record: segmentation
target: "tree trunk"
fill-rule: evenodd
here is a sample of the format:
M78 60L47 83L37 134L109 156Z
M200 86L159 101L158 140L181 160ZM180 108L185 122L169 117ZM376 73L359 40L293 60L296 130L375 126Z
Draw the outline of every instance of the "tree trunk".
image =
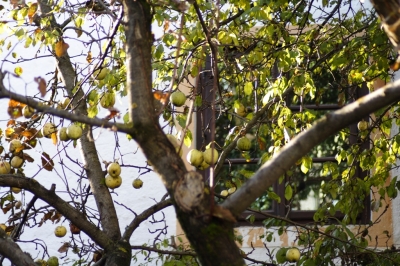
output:
M158 123L158 118L154 110L151 82L152 73L151 62L151 49L153 42L153 38L151 34L151 11L149 5L144 1L124 1L126 45L127 63L127 83L130 103L132 107L131 118L135 131L134 138L143 150L145 154L161 177L172 199L174 199L174 190L178 182L187 172L182 160L166 137ZM209 216L210 207L207 198L199 209L205 210L199 214L183 212L178 205L174 204L180 222L190 242L198 255L202 265L228 265L232 266L239 265L244 265L244 261L234 240L233 224L228 222Z
M220 266L240 266L245 265L243 258L239 249L235 242L234 238L233 223L216 218L207 219L209 217L198 217L184 213L178 211L178 218L181 225L186 234L186 235L197 254L202 266L213 266L211 265Z

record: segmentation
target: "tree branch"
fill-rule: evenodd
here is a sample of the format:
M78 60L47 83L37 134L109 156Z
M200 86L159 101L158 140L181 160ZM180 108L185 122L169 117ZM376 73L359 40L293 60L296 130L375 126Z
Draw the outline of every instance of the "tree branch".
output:
M172 203L171 199L167 199L156 204L147 209L140 214L136 216L128 226L127 226L122 238L128 241L135 229L144 221L149 217L159 211L167 207L172 205Z
M73 121L80 122L89 125L96 126L113 129L113 130L129 134L134 134L134 131L132 130L132 126L127 125L118 123L111 123L104 119L95 118L91 118L70 112L71 111L57 109L44 105L36 101L31 97L21 95L10 91L5 88L4 84L0 81L0 98L9 98L28 105L35 109L44 113L50 114ZM0 79L1 81L4 74L0 73Z
M29 191L39 198L55 208L59 212L62 214L75 225L79 225L79 228L83 231L95 242L101 247L105 249L109 247L112 244L110 238L95 225L88 221L82 214L82 213L75 209L70 205L58 196L53 192L45 188L41 185L34 179L22 177L18 177L13 175L7 174L9 175L0 175L0 186L7 187L17 187L22 188Z
M292 166L300 159L308 153L311 149L334 133L347 126L360 120L367 115L383 107L400 100L400 81L396 81L348 105L337 111L328 114L324 117L316 122L312 128L303 132L294 138L278 153L270 160L263 165L241 188L222 203L223 207L228 209L236 216L240 215L244 210L270 187Z
M28 254L23 252L17 244L11 240L11 238L7 236L6 232L2 229L0 227L0 254L7 258L15 265L34 266L35 264L33 260Z
M196 253L195 252L185 251L162 250L155 248L143 246L131 246L132 249L146 250L151 252L155 252L161 254L177 255L186 256L191 256L195 257L196 255Z

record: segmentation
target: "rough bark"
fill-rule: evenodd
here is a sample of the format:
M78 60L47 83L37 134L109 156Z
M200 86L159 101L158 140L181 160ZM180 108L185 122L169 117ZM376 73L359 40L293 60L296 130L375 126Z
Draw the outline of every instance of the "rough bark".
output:
M27 266L35 266L35 264L31 257L27 254L23 252L15 242L13 242L11 238L7 236L5 232L0 228L0 254L8 258L14 265Z
M396 48L398 50L400 50L399 43L400 45L400 5L399 1L393 0L370 0L381 19L382 24L385 31L392 43Z
M187 172L182 160L164 134L160 126L154 109L151 83L152 79L151 56L151 48L153 41L151 33L151 18L150 9L146 1L124 1L124 9L125 13L124 22L127 41L126 48L127 59L126 63L127 69L127 82L131 111L131 118L134 132L133 137L138 143L148 159L161 177L172 199L174 199L174 188ZM205 199L201 208L203 211L199 213L187 213L182 211L178 205L174 202L175 209L178 214L178 218L189 240L196 251L202 265L244 265L244 261L233 238L233 224L209 216L210 205Z

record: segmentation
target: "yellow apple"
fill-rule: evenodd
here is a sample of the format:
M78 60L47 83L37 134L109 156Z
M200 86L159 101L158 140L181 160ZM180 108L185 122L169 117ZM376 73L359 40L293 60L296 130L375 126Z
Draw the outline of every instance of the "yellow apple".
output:
M37 259L33 262L35 262L35 265L40 266L47 266L47 262L45 260L41 259Z
M232 194L236 191L236 187L232 187L228 189L228 193L231 194Z
M115 162L114 162L110 164L109 164L107 168L107 171L110 176L114 177L118 177L121 173L121 168L119 164Z
M141 179L137 178L133 181L133 182L132 184L135 189L140 189L143 185L143 181Z
M59 140L62 141L66 141L70 140L70 139L67 134L67 127L61 127L58 131L57 133L58 137Z
M43 136L47 138L51 138L51 134L57 132L57 128L53 123L47 122L43 127L41 131Z
M10 163L9 163L5 161L0 161L0 174L6 174L10 173L11 169L11 167Z
M191 149L193 150L190 150L187 156L187 161L192 165L196 167L199 167L202 163L204 159L203 158L203 153L200 151L196 149Z
M200 170L204 170L210 167L210 165L205 162L205 161L204 159L200 166L198 166L199 171Z
M22 109L23 116L26 118L31 118L35 112L35 109L27 105Z
M291 248L287 250L286 255L286 259L290 262L295 262L299 261L300 257L300 251L296 248Z
M219 157L218 151L214 148L207 148L203 153L204 160L207 164L212 165L210 164L215 164L218 160L218 155Z
M21 189L22 188L15 187L11 187L11 191L16 194L20 193Z
M229 193L227 190L222 190L220 193L221 196L226 197L230 194Z
M107 175L105 179L105 183L108 188L113 189L120 187L120 186L122 183L122 178L120 176L114 177L110 176L112 175Z
M12 158L10 163L13 168L19 168L23 165L24 161L23 158L22 158L18 156L15 156Z
M12 152L18 152L22 150L23 149L23 145L20 140L16 139L14 139L10 141L9 146L9 151Z
M54 232L55 236L60 237L64 237L66 235L67 231L67 230L65 226L58 226L56 227Z
M75 124L71 124L67 129L67 131L66 132L68 137L73 140L79 139L82 135L82 128L79 126Z

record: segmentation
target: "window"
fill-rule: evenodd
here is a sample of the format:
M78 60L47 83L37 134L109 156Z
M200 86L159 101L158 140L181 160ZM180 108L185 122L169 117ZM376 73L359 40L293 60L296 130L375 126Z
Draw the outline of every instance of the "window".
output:
M256 212L248 210L242 214L239 224L248 224L246 217L253 215L255 223L260 223L269 215L284 217L297 222L306 223L312 222L319 211L324 211L321 204L335 204L336 199L344 195L333 195L323 192L327 190L327 181L331 180L334 173L327 174L326 170L331 166L339 172L344 168L344 161L339 164L335 156L343 148L353 145L358 146L360 151L368 149L369 143L360 139L357 125L352 125L337 135L330 138L315 148L308 157L312 166L307 173L302 172L300 165L295 166L278 182L251 206ZM368 93L368 89L365 85L359 86L352 86L343 91L336 87L335 80L335 73L323 74L316 85L318 89L316 97L312 99L305 97L301 98L294 92L286 96L284 110L291 114L291 119L302 116L309 116L311 121L322 116L326 113L341 108L340 101L344 103L353 101ZM260 165L259 163L265 151L272 143L260 132L264 130L271 133L264 134L288 134L282 131L282 125L278 126L279 121L271 121L267 120L259 124L257 132L253 132L251 137L256 139L257 148L244 155L237 151L233 152L231 157L225 160L225 166L223 172L216 179L216 194L223 188L227 188L241 182L245 182ZM197 149L200 149L210 142L211 138L210 126L211 120L211 110L207 104L197 110L196 139ZM217 110L216 129L216 134L215 138L218 144L223 145L227 131L236 125L235 118L223 110ZM211 102L212 76L210 69L210 60L207 60L205 71L201 74L198 89L205 103ZM364 199L354 205L363 205L363 212L358 215L356 223L368 223L370 218L369 194ZM364 178L368 174L355 164L355 177ZM289 201L285 199L285 191L290 183L292 196ZM332 218L344 218L340 212L331 214ZM202 173L207 177L208 171ZM340 185L340 177L339 179L336 185ZM235 182L229 182L232 177Z

